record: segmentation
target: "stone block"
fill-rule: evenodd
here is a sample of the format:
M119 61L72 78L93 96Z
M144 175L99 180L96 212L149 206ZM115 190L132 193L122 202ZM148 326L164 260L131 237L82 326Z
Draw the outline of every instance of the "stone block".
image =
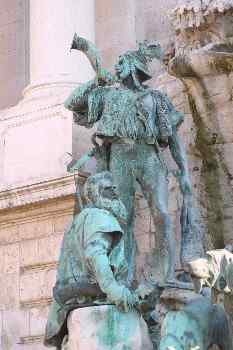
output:
M13 274L8 274L0 275L0 285L4 287L1 288L0 309L10 308L11 306L12 308L18 306L19 302L19 274L17 273L11 273Z
M56 274L56 270L52 269L48 269L44 270L33 271L27 272L20 277L20 302L27 302L34 301L51 297L52 293L52 289L55 283Z
M69 339L67 349L70 350L78 350L82 349L89 350L122 350L126 349L143 350L152 350L153 348L151 341L150 341L146 324L142 317L135 311L132 311L127 313L119 311L115 306L109 305L104 305L102 306L88 307L75 310L69 314L67 324L68 325Z
M30 240L22 241L20 244L20 265L21 267L33 265L37 263L38 261L38 240L36 239L34 240Z
M58 216L54 218L54 232L57 233L64 233L65 229L68 227L71 222L72 215L70 214L68 215Z
M6 244L18 241L19 240L18 227L15 225L9 226L5 226L5 228L2 224L2 226L0 229L0 244Z
M60 250L61 245L63 237L63 234L58 234L44 238L38 240L38 262L42 263L57 261L59 256Z
M48 306L44 307L31 308L29 312L30 328L30 336L39 336L43 334L44 334L47 320L48 314Z
M29 221L20 225L19 226L19 235L21 240L28 239L33 239L46 236L52 233L53 231L52 219L47 218L49 219L43 220L45 219L41 220L37 219L36 221Z
M27 310L19 310L15 309L13 310L4 310L3 313L3 334L9 338L15 343L19 342L19 338L25 336L29 334L29 311Z
M41 265L57 261L63 236L64 235L49 235L51 236L39 239L32 240L22 241L20 245L20 263L21 267L24 267L36 265Z
M19 348L14 347L14 350L22 350L20 349L31 350L48 350L48 347L46 347L41 343L36 340L35 342L32 341L24 345L23 349L22 346L20 343ZM54 348L49 348L53 350L56 348L52 347Z
M0 246L0 274L17 273L19 272L19 244L12 244L8 245Z

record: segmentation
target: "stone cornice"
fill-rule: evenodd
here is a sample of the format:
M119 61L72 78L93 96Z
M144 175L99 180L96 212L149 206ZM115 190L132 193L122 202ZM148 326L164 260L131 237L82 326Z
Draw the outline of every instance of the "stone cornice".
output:
M26 186L11 189L0 192L0 210L13 208L45 201L51 199L53 199L71 195L74 195L76 190L74 177L73 175L69 175L64 177L56 179L49 180L42 182ZM85 177L84 175L79 175L81 184L84 181Z
M52 303L52 297L46 297L48 298L35 299L31 299L24 301L20 301L20 307L24 309L28 309L42 307L40 308L48 306Z
M20 273L22 274L36 272L46 270L57 269L58 265L58 264L55 260L54 262L50 262L46 263L37 264L22 266L20 269Z
M44 335L35 335L37 336L32 336L20 337L20 340L18 344L21 345L32 344L39 343L43 343L44 337Z

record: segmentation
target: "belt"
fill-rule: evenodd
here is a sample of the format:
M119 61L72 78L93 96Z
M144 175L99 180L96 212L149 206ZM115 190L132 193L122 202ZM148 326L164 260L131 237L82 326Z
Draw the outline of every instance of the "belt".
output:
M118 138L117 140L112 143L117 144L124 144L135 145L139 144L146 145L154 145L155 143L155 139L153 138L141 139L133 140L135 139L125 138Z

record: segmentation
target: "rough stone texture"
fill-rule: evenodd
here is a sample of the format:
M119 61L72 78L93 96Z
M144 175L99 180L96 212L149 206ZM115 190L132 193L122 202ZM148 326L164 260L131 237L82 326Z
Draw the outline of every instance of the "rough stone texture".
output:
M152 350L153 348L152 344L149 338L146 323L136 311L127 313L118 311L116 306L106 305L104 306L87 307L72 311L68 317L68 324L69 340L67 346L67 350L80 350L84 349L97 350L122 350L126 349L139 350Z
M16 209L10 209L0 212L0 222L2 235L0 233L0 283L5 287L1 289L0 304L0 319L1 349L5 350L12 349L36 349L41 350L45 348L41 345L48 313L48 306L51 300L51 296L56 270L58 256L65 226L68 225L72 216L74 205L74 201L73 197L62 198L59 200L54 200Z
M176 27L175 55L169 66L170 72L182 80L189 98L189 104L193 121L193 127L196 133L193 145L193 149L200 161L196 169L200 176L197 185L197 194L202 217L205 224L206 236L206 246L212 248L223 248L225 244L231 243L232 237L231 227L233 222L232 201L233 197L232 188L232 169L230 153L232 146L232 124L230 117L232 110L232 53L231 38L233 34L232 29L232 11L233 5L232 1L216 1L196 2L185 1L174 10L172 18ZM212 35L215 31L219 36Z

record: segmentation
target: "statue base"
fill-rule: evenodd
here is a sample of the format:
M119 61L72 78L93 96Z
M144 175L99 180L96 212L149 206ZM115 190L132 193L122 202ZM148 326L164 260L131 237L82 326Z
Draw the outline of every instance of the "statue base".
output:
M144 320L135 310L127 313L119 311L114 305L101 305L97 306L87 307L74 310L69 314L67 322L68 332L68 340L62 349L71 350L122 350L126 349L131 350L154 350L149 336L147 326Z

